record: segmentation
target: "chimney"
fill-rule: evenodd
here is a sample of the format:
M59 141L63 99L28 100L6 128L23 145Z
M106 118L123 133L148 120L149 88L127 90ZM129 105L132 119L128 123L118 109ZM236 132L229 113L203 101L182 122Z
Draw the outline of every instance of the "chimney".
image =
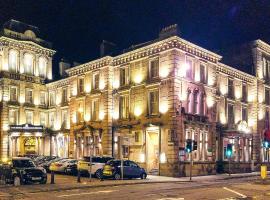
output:
M71 64L66 60L62 58L60 62L59 63L59 73L61 77L66 77L67 76L66 71L68 69L71 67Z
M115 50L116 46L117 45L113 43L105 40L103 40L100 46L100 57L105 57L103 56L111 55Z
M172 25L165 27L160 31L159 35L159 39L163 39L168 38L172 36L180 36L180 32L178 28L178 26L179 25L176 24Z

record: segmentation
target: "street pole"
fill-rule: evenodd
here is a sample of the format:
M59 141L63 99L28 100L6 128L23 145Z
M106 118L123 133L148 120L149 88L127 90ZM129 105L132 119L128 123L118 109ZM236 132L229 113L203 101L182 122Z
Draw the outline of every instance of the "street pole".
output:
M121 159L121 178L123 181L124 176L123 163L123 159Z
M230 171L231 165L230 167L231 163L231 157L229 157L229 176L231 176L231 169Z
M90 183L92 179L92 156L90 156L90 161L89 166L90 164L89 169L90 167L89 172Z
M190 153L190 182L192 179L192 163L193 165L192 161L193 163L192 150Z

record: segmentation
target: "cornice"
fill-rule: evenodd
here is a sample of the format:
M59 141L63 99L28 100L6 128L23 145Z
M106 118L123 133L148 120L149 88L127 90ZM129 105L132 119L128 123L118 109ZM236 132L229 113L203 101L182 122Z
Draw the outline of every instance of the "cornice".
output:
M55 89L63 87L70 85L70 83L71 77L69 77L64 79L63 79L49 83L46 84L46 87L49 89Z
M258 48L270 54L270 45L267 43L259 39L254 41L253 40L253 45L257 48Z
M21 48L27 48L38 53L40 53L42 51L46 52L48 55L53 56L56 52L57 51L47 48L46 48L32 41L17 40L3 36L1 36L0 39L0 43L2 43L4 45L8 45Z
M112 57L109 56L105 56L105 57L95 60L89 62L81 65L76 66L66 70L66 71L69 75L70 76L78 75L83 74L87 72L92 70L101 68L102 67L107 66L111 64L112 64Z
M220 72L228 75L232 77L237 78L241 80L243 80L250 83L254 82L255 79L256 81L256 77L249 74L241 71L235 68L229 66L222 63L218 63L216 67L217 72Z

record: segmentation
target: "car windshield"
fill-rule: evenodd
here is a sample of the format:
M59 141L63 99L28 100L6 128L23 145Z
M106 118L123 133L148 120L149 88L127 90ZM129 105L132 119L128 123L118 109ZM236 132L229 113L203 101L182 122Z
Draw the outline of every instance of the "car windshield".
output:
M113 166L117 166L121 165L121 161L117 160L111 160L107 162L107 164Z
M12 162L14 167L20 168L24 168L35 167L35 164L30 160L13 160Z

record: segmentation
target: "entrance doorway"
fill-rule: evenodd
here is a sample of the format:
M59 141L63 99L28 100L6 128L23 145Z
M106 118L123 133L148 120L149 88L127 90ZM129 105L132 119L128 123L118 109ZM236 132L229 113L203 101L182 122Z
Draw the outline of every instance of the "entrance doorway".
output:
M36 138L34 137L25 137L24 142L24 152L26 155L35 154L36 154Z
M157 175L159 171L159 135L158 131L150 131L146 133L147 141L146 151L147 157L147 170L149 174L153 174Z

